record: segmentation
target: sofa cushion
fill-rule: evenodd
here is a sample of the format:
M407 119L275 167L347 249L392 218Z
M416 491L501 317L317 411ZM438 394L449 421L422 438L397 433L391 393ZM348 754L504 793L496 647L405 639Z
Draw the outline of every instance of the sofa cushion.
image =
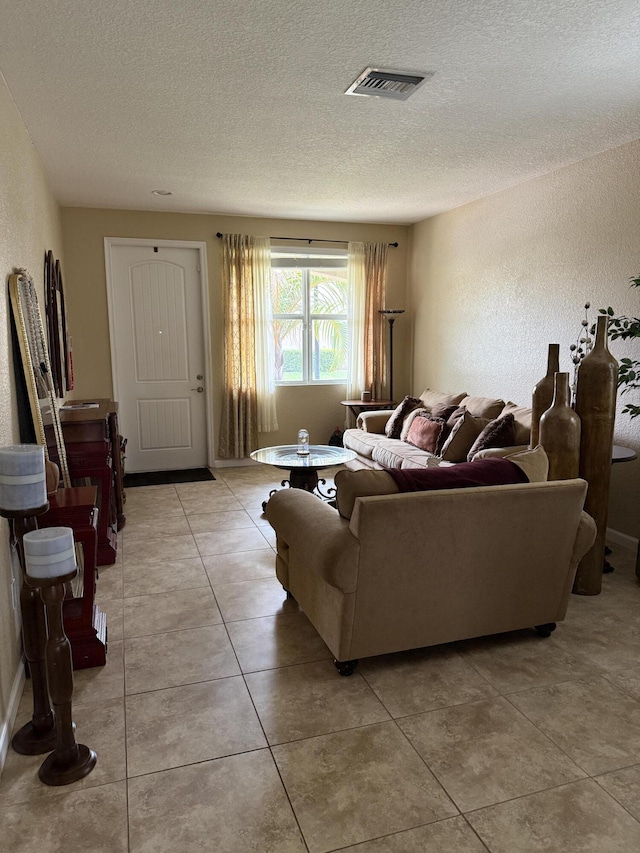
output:
M438 443L445 426L445 421L441 418L436 418L428 415L424 415L413 419L411 426L408 432L406 442L420 449L435 454Z
M493 447L509 447L515 445L515 434L514 417L512 413L507 414L489 422L484 428L471 447L467 455L467 461L472 461L476 453L482 450Z
M426 491L513 484L529 482L523 469L508 459L500 458L489 458L457 465L420 470L410 469L393 469L388 472L400 492Z
M514 415L515 433L515 445L528 444L530 439L532 415L532 408L520 406L510 401L505 404L500 416L510 413Z
M403 454L402 460L399 467L404 468L426 468L437 467L440 465L446 465L452 463L443 463L439 457L438 457L407 444L407 449Z
M388 472L371 470L348 471L343 469L337 472L334 479L336 487L336 504L340 515L347 519L351 518L356 498L365 496L393 494L398 492L398 488Z
M434 406L457 406L463 398L467 396L465 392L458 394L446 394L428 389L426 389L420 396L424 406L430 410L432 410Z
M505 401L501 399L482 397L466 396L460 401L459 405L465 408L468 413L474 417L492 420L498 418L502 411L505 405Z
M451 462L461 463L466 461L468 452L475 441L489 421L484 418L475 418L465 410L456 421L449 435L443 445L440 455L443 460Z
M385 426L385 434L390 438L399 439L401 434L403 423L406 416L413 410L423 405L422 401L418 398L407 395L392 413Z
M353 428L345 430L343 437L343 444L345 448L353 450L359 455L367 459L371 459L376 444L385 437L377 433L371 433Z
M372 459L384 468L392 468L401 467L404 459L407 453L413 451L429 456L433 455L427 451L418 449L400 440L380 437L373 450Z

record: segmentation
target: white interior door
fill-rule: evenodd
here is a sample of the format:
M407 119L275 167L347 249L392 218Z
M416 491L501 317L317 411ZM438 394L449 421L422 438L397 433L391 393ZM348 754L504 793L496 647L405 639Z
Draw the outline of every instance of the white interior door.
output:
M208 459L206 358L203 328L204 309L199 248L164 246L161 241L153 245L120 244L114 241L107 244L108 287L114 384L119 404L119 422L122 435L127 438L126 471L133 472L185 469L206 466Z

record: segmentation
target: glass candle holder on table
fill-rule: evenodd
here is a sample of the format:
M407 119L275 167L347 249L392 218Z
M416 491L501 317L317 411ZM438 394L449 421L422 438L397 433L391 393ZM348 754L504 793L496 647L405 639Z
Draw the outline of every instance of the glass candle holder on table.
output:
M310 451L309 450L309 432L305 429L300 429L298 433L298 442L297 455L308 455Z

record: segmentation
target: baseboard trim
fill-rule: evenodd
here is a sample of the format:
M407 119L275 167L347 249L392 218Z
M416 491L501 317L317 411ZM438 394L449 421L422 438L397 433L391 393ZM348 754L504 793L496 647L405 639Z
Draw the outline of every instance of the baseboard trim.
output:
M637 552L639 540L635 537L633 537L615 530L611 528L607 528L606 534L606 538L611 542L633 551Z
M25 674L24 661L21 659L17 670L15 676L10 695L5 719L0 722L0 775L2 772L10 744L11 734L18 710L25 682Z
M250 458L243 458L241 459L215 460L214 465L214 470L218 468L237 467L256 465L262 464Z

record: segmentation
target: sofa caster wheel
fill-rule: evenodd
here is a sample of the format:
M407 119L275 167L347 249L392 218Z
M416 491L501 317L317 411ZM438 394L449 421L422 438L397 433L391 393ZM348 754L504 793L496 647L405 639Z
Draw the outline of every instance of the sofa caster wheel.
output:
M340 675L345 676L350 676L354 671L358 663L357 659L353 660L343 661L334 660L334 665L338 671Z
M556 623L553 622L544 624L535 626L535 630L540 637L548 638L551 634L556 628Z

